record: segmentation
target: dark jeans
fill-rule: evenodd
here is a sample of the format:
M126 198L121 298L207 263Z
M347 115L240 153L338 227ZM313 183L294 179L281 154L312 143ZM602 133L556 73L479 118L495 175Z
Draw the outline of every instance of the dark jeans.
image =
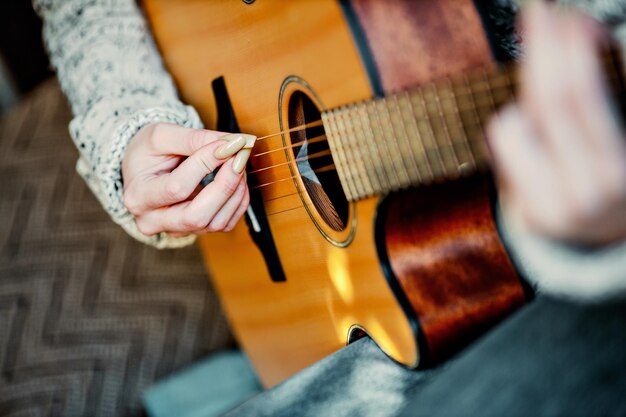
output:
M531 415L600 416L626 416L626 302L621 301L592 306L582 306L539 296L533 302L442 366L434 370L410 371L397 365L384 356L370 339L363 339L308 368L273 389L259 395L233 410L228 416L407 416L527 416Z

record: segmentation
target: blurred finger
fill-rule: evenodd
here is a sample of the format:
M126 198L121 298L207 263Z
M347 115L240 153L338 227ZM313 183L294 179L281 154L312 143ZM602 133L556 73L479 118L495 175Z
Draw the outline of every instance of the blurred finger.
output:
M561 176L558 180L575 208L584 206L598 200L597 175L591 161L596 160L594 147L582 122L588 117L579 110L589 106L587 99L580 94L580 90L598 95L600 80L595 54L595 41L592 34L588 34L580 17L576 15L563 16L539 2L535 2L530 12L532 18L536 19L529 25L527 49L528 53L523 72L525 75L522 107L530 114L538 132L539 145L545 147L547 157L556 168L552 171Z
M488 129L489 146L492 152L498 179L503 185L506 194L516 202L532 203L530 207L517 207L527 214L532 211L533 215L539 214L549 222L558 217L559 210L560 190L555 181L555 175L542 147L538 145L538 141L530 123L515 105L509 105L500 112L491 122Z
M581 131L589 145L589 154L586 159L586 167L580 167L580 171L587 170L589 176L594 179L596 191L602 190L611 193L620 192L626 178L626 146L622 133L623 129L604 76L604 72L597 55L598 35L589 34L588 25L599 25L590 19L579 16L568 19L568 60L570 69L568 73L572 94L572 105L576 114L576 119L581 127Z

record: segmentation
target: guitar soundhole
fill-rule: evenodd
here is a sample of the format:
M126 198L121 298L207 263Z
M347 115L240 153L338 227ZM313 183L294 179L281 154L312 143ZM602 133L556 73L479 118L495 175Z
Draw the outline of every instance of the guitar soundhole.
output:
M291 132L291 141L294 146L293 152L301 179L310 198L317 211L330 228L336 231L341 231L345 229L348 223L349 213L349 204L343 191L339 179L325 134L324 128L320 125L297 131ZM290 97L288 107L288 121L291 128L321 120L321 114L312 100L304 93L296 90Z

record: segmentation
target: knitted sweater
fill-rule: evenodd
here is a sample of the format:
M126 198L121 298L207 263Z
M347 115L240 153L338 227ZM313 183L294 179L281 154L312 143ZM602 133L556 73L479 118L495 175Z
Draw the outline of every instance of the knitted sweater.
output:
M76 168L113 220L138 240L160 248L184 246L192 242L194 237L174 238L164 233L148 237L139 232L132 216L123 204L123 188L121 164L125 150L133 136L144 126L156 122L174 123L188 127L201 128L202 124L195 110L181 102L170 77L164 68L148 30L144 17L133 0L34 0L35 9L44 20L44 37L62 88L70 101L75 117L70 124L70 135L81 153ZM582 251L534 235L511 224L501 215L502 235L523 275L545 292L582 300L599 300L626 293L626 244L594 251ZM626 1L612 0L560 0L565 4L578 6L612 26L616 37L626 43ZM517 0L491 0L494 6L487 11L497 26L512 26L512 17L519 7ZM517 46L513 37L504 35L499 41L504 49L515 55Z
M75 116L69 125L70 134L80 153L77 170L115 222L119 224L134 238L159 248L186 246L194 241L194 237L173 238L164 233L148 237L139 231L132 216L124 205L121 165L125 150L132 138L143 126L157 122L175 123L186 127L203 128L202 124L195 110L180 101L170 76L165 70L150 35L144 17L133 0L34 0L35 9L44 20L43 33L51 60Z

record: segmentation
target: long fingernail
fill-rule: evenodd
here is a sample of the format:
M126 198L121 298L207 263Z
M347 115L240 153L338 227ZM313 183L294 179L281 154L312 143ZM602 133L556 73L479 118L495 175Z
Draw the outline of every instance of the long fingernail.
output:
M221 137L219 138L230 142L231 141L237 140L241 137L245 138L246 144L242 147L246 148L250 148L251 149L253 147L256 140L256 136L250 134L236 133L231 133L233 134L228 134Z
M242 135L230 141L216 149L214 156L219 159L224 159L230 157L236 153L246 145L246 139Z
M245 169L246 165L247 162L250 155L251 151L250 149L241 149L235 158L233 162L233 168L234 172L239 173L240 173Z

